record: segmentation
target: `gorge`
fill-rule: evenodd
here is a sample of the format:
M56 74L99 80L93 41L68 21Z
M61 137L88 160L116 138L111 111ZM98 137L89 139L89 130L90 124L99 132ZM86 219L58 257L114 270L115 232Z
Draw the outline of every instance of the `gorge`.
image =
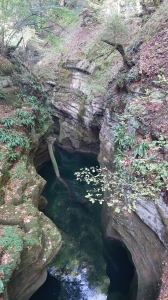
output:
M97 203L92 204L85 200L86 184L81 183L76 181L74 173L82 167L88 167L96 164L96 156L76 153L70 153L57 147L55 152L61 176L70 188L68 192L63 185L58 184L55 178L55 174L52 170L52 164L48 163L39 173L48 182L43 194L48 200L48 205L44 213L58 226L62 233L63 242L64 246L60 252L50 264L49 273L59 279L61 286L60 294L58 299L106 299L108 293L108 299L118 299L116 298L130 299L130 284L134 275L134 268L127 256L127 252L121 244L115 241L108 241L107 244L103 242L101 235L101 205ZM45 289L43 287L33 295L32 300L40 298L40 300L54 297L50 289L45 283ZM53 281L53 291L56 283ZM106 269L106 260L107 262L107 272Z
M117 19L110 23L109 17L114 9L114 1L108 0L103 3L98 11L92 6L80 7L80 1L74 1L77 8L79 17L77 25L68 28L59 35L66 40L61 50L53 50L51 46L44 47L45 42L32 31L26 42L26 62L40 81L35 83L32 74L25 75L25 69L19 70L20 78L16 80L14 63L1 56L0 61L1 76L0 80L1 90L1 130L0 140L1 144L0 219L1 251L0 288L2 288L1 298L7 300L25 300L30 298L46 279L48 266L59 250L67 238L61 225L61 217L57 214L57 224L50 214L50 203L46 215L40 211L45 201L41 194L48 176L50 171L44 171L46 175L41 177L36 171L43 173L42 165L49 161L46 139L51 136L61 148L70 151L65 163L68 167L71 157L76 156L76 152L96 154L101 167L106 167L111 171L115 170L114 160L122 153L121 161L125 170L129 169L132 162L141 164L141 171L151 170L145 178L147 183L157 181L161 186L157 202L145 198L142 188L136 198L136 208L130 212L121 205L119 214L104 201L101 219L103 235L106 243L117 243L123 246L129 254L129 259L135 268L132 293L127 300L146 300L165 299L167 293L159 294L159 286L164 266L167 262L168 217L167 202L167 162L168 156L167 135L168 97L167 93L168 79L168 63L167 59L168 45L167 17L168 7L167 1L163 1L156 9L151 3L142 11L138 0L135 7L128 1L119 1L118 8L123 17L122 23ZM54 181L51 192L58 193L60 198L68 191L64 189L59 192ZM126 53L123 59L116 46L122 43ZM101 40L115 39L116 45L112 47ZM89 209L83 205L79 208L69 206L73 213L78 209L84 211ZM17 96L21 94L20 85L25 89L19 103ZM21 122L29 116L28 126ZM11 118L16 118L18 122L10 124ZM43 110L40 103L47 107L47 112ZM16 138L11 147L11 136ZM30 115L20 114L19 109ZM113 250L108 256L110 261ZM49 195L48 203L53 196ZM70 173L72 167L65 172ZM125 66L125 59L129 63ZM71 1L66 1L69 6Z

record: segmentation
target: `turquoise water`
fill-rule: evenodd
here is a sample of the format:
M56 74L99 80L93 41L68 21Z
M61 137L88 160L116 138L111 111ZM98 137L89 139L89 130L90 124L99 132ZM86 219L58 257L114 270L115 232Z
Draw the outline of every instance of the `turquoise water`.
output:
M48 204L45 213L56 225L60 229L63 239L63 248L50 265L50 274L46 282L31 298L31 300L89 300L123 300L129 300L128 295L130 283L133 276L133 268L129 261L125 250L120 244L104 244L101 231L101 205L97 203L93 204L87 202L85 196L86 190L89 186L85 183L81 183L75 179L74 173L83 167L88 167L97 165L97 160L95 156L77 153L70 153L57 147L55 153L61 177L63 178L68 186L68 191L56 178L51 162L47 163L40 172L41 176L46 179L47 184L43 194L48 199Z

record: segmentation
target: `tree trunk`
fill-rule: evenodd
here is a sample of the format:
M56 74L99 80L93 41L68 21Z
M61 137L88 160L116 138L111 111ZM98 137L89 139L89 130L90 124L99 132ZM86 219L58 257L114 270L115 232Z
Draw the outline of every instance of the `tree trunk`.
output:
M69 192L69 189L67 185L64 180L60 177L58 166L53 152L53 143L54 141L47 139L46 142L47 140L48 149L50 157L55 173L57 178L68 190Z
M102 38L102 41L111 46L115 48L121 55L123 59L124 66L129 69L133 66L135 65L133 61L128 58L125 53L123 46L121 44L110 42L107 40L103 40Z
M6 44L5 55L6 57L11 58L12 53L18 48L23 39L23 37L21 37L16 46L10 46Z
M5 35L4 28L2 28L1 39L1 53L4 57L5 51Z

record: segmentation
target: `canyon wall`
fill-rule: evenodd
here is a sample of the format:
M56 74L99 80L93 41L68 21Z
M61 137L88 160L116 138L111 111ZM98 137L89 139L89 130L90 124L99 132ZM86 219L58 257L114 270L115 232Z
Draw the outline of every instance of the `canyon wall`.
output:
M141 104L142 99L137 97L145 93L146 89L151 90L153 94L154 108L144 106L148 115L138 121L133 116L128 119L128 132L135 134L138 138L145 139L146 133L156 137L161 133L166 137L167 126L165 122L167 110L165 87L152 84L157 79L161 69L165 71L164 75L167 79L167 63L165 59L167 53L166 28L167 24L166 17L167 5L165 2L141 29L142 20L138 15L130 20L126 19L131 35L123 44L127 49L127 56L132 66L125 69L120 52L102 42L102 29L100 24L92 14L81 14L80 23L66 42L65 50L60 57L57 53L57 59L48 61L48 65L52 70L49 77L39 65L46 64L46 59L39 60L35 68L45 83L45 87L49 97L48 104L55 124L53 129L53 133L61 147L77 151L97 153L100 165L112 169L115 152L114 132L113 128L119 124L119 116L127 114L127 108L129 103L134 101L138 98ZM137 274L138 285L137 300L155 299L159 291L158 285L161 277L163 264L167 261L167 206L162 193L157 204L152 201L142 201L138 199L135 211L130 213L122 212L118 215L115 211L104 204L103 211L103 221L106 238L110 240L118 239L129 249ZM109 36L108 27L103 34ZM142 22L146 22L146 13ZM134 35L139 31L138 38Z
M0 164L0 262L0 291L1 299L28 300L33 293L43 284L47 276L47 267L52 258L56 255L60 248L62 243L61 235L55 225L38 209L43 201L41 194L46 183L45 180L38 175L34 166L33 159L40 144L45 144L44 140L51 128L51 121L47 116L45 119L45 127L42 122L39 129L38 117L30 107L30 103L26 102L22 103L18 101L18 94L21 95L21 91L16 81L16 73L14 77L14 66L5 58L0 56L1 74L0 82L1 92L0 115L1 113L0 136L1 143L0 148L1 155ZM33 120L32 126L36 123L36 127L30 129L29 125L24 122L29 120Z
M167 53L167 4L163 3L153 16L142 29L142 20L139 14L139 5L136 11L137 15L131 18L125 13L123 20L128 28L128 33L121 25L117 37L121 34L117 43L123 43L128 61L133 64L128 68L124 66L121 54L113 47L103 42L103 38L108 38L111 33L111 27L105 26L102 30L101 15L97 17L92 10L82 11L80 15L78 26L72 29L71 34L61 33L67 39L60 52L48 48L45 52L35 39L27 41L26 50L34 71L40 78L48 95L47 105L53 118L54 123L52 133L61 147L75 151L97 153L100 165L113 169L116 146L114 140L114 129L119 123L119 116L127 114L128 104L137 100L137 106L143 102L147 116L140 119L138 124L136 118L128 118L128 131L135 134L137 138L145 139L147 134L157 138L161 133L167 137L167 125L166 121L167 109L167 95L165 91L167 84L168 68L166 59ZM8 241L4 242L1 260L3 268L2 273L10 283L5 285L6 299L27 300L33 293L45 281L47 265L60 248L61 244L61 239L58 229L37 209L40 197L45 181L36 173L33 162L35 156L35 164L38 168L48 158L45 143L46 131L39 136L32 135L32 142L30 150L25 153L18 148L18 158L23 157L24 176L17 178L14 174L18 171L19 160L11 164L8 155L1 162L1 186L2 190L0 218L1 224L0 232L2 239L7 232L10 241L12 234L15 238L13 250L8 249ZM167 207L164 194L161 194L158 202L137 200L136 210L130 213L122 212L118 215L113 209L104 204L102 218L106 238L110 240L116 239L122 242L130 252L136 269L138 284L137 300L146 300L156 298L163 265L167 260ZM137 98L145 94L147 89L153 92L154 106L148 105L149 99ZM14 85L7 77L3 77L3 89ZM112 5L109 1L104 9L103 15L108 15ZM164 76L157 86L152 83L158 81L158 75L164 71ZM127 11L123 0L119 11ZM167 156L167 147L161 155ZM11 111L4 112L4 116L9 116ZM2 153L8 151L6 147L2 147ZM147 21L145 16L143 22Z

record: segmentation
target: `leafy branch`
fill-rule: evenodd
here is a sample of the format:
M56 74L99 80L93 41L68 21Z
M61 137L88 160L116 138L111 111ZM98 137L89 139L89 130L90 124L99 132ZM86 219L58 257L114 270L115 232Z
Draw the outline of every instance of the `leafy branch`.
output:
M167 147L168 144L166 140L162 135L158 141L143 141L135 145L135 140L134 136L127 133L125 125L123 121L123 126L113 127L114 135L114 140L116 144L117 150L114 162L116 163L116 171L112 172L105 168L94 167L82 169L78 172L75 173L77 180L83 181L90 185L90 189L87 190L86 198L93 203L97 200L101 205L104 200L106 201L108 206L113 207L115 212L119 213L122 211L126 211L130 212L136 209L136 203L137 199L146 200L151 199L155 202L157 202L161 190L163 191L168 190L168 161L158 161L156 153L164 147ZM132 155L129 159L129 164L127 167L127 151L132 150Z

